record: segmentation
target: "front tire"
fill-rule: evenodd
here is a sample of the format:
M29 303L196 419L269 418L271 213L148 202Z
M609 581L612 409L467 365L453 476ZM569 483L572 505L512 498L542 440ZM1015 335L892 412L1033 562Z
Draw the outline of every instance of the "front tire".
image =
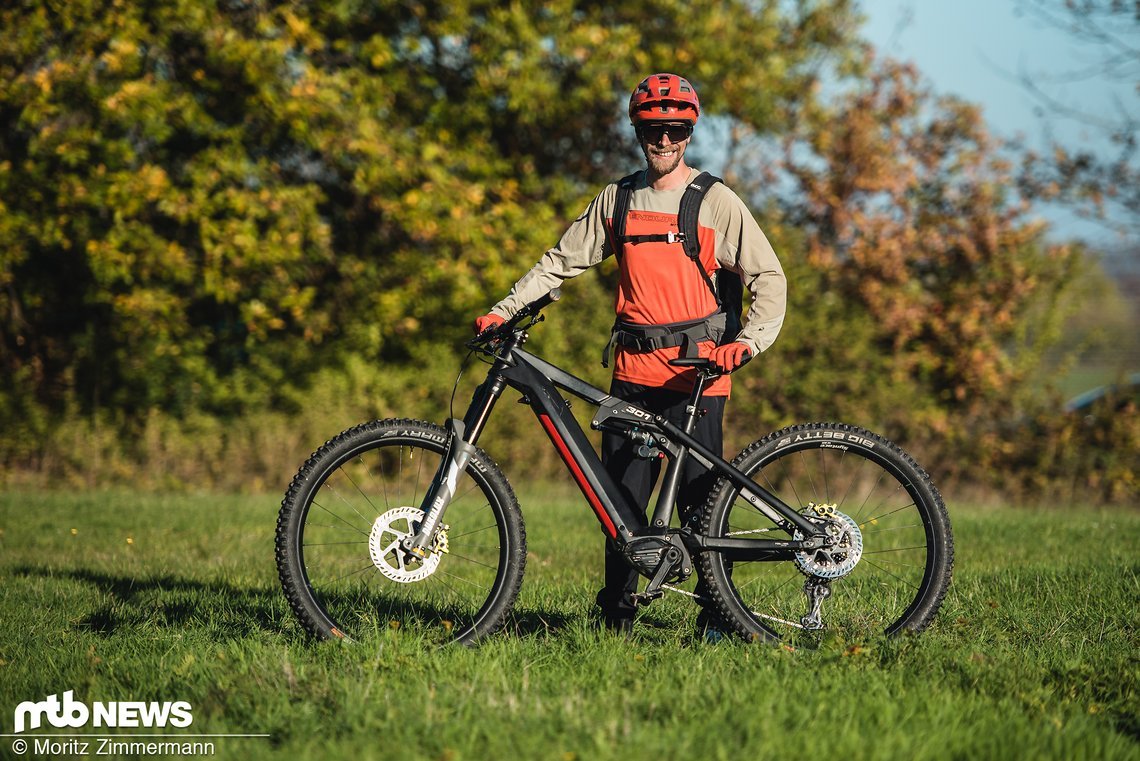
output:
M942 498L926 473L906 453L882 437L860 428L834 423L815 423L784 428L748 446L732 463L761 486L804 514L831 516L837 534L843 534L847 550L834 553L800 553L795 560L727 561L718 553L706 552L700 560L715 606L726 622L745 638L775 641L819 626L848 638L921 631L933 620L950 583L953 561L953 541L949 519ZM722 478L705 507L702 529L711 537L782 539L789 537L739 495L739 489ZM818 618L809 624L805 619L814 605L807 592L809 583L815 585Z
M316 637L361 640L392 629L414 632L434 642L457 640L467 645L501 628L517 596L522 580L526 554L524 523L514 493L499 468L479 449L462 475L443 518L446 538L423 564L408 562L396 549L399 538L414 530L423 497L446 451L448 433L438 425L412 420L383 420L360 425L336 436L312 455L295 476L283 500L276 530L276 558L283 591L304 628Z

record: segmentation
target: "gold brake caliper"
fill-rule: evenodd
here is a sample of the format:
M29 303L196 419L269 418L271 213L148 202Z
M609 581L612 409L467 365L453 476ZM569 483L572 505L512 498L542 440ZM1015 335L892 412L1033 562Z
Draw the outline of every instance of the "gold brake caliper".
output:
M449 545L448 534L449 526L446 524L440 524L431 547L431 552L439 554L449 554Z
M837 505L834 503L817 505L813 502L809 502L808 508L814 510L818 517L825 518L834 517L837 511Z

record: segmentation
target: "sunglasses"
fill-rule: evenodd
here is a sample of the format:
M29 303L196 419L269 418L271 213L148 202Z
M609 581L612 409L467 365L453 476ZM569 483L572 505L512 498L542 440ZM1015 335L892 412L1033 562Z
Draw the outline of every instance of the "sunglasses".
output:
M690 137L693 131L693 126L686 124L652 124L648 125L642 125L637 128L638 137L644 142L653 143L659 143L664 135L668 135L670 141L674 143L682 142Z

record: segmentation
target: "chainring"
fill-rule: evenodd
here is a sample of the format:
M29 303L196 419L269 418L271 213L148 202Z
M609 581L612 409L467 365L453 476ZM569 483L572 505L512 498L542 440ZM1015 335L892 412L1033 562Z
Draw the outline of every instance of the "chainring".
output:
M804 514L815 522L822 522L833 543L827 547L795 553L795 565L805 576L826 579L835 579L848 575L855 567L861 558L863 550L862 534L856 521L849 516L835 509L834 505L817 505L812 504ZM797 530L793 536L798 541L803 540L803 533Z
M412 583L420 581L432 575L438 567L442 556L440 552L431 552L422 559L405 552L401 545L404 539L414 534L415 528L424 517L423 511L410 505L391 509L377 517L372 527L369 539L370 557L376 568L387 578L400 583Z

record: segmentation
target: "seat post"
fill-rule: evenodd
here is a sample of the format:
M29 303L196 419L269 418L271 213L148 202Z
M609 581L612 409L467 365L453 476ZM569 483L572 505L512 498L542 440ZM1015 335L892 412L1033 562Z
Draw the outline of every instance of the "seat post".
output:
M697 374L686 410L686 416L684 422L683 430L688 434L692 433L701 414L701 404L705 387L708 381L717 376L706 367L697 367Z

